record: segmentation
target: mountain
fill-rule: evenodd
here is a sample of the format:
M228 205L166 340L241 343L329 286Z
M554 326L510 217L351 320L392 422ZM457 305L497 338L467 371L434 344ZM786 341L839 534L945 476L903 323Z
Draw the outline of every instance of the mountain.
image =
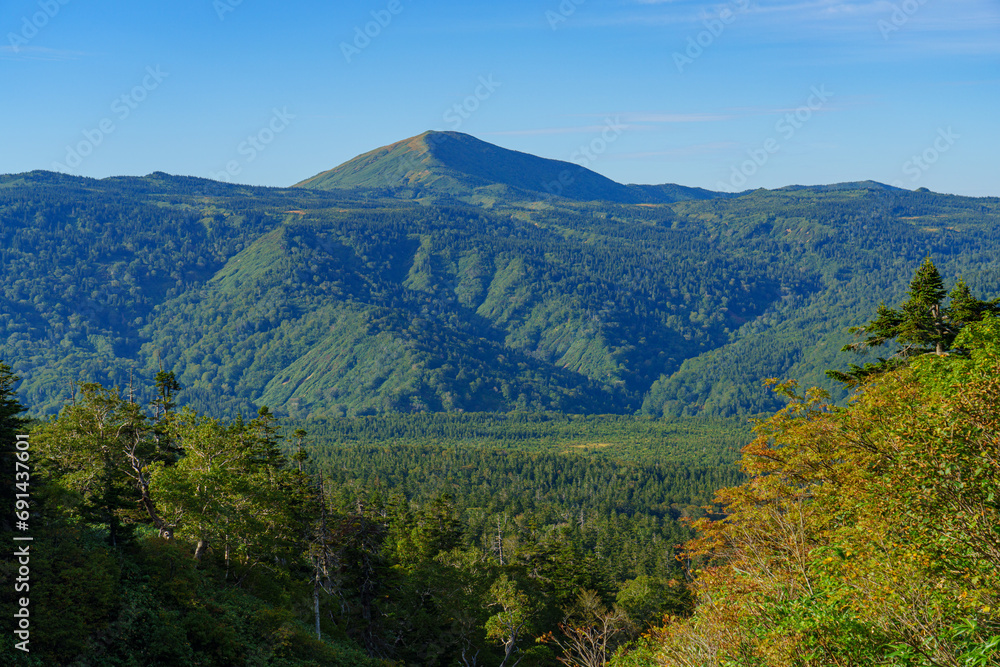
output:
M622 185L574 163L542 158L492 145L463 133L430 131L409 139L391 144L359 156L339 166L298 183L294 187L328 190L346 188L407 188L419 193L445 193L458 197L481 196L489 198L502 197L524 201L558 197L579 201L603 201L619 203L665 203L690 199L705 199L726 195L706 190L675 185L646 186Z
M540 173L567 165L491 146L467 136L444 132L444 140L425 135L375 151L291 188L259 188L163 174L97 180L40 172L0 177L0 356L22 377L18 392L35 413L51 413L71 397L73 381L146 386L161 367L175 372L184 389L180 400L212 415L254 411L262 405L296 417L435 411L541 411L733 416L771 410L778 404L759 380L775 375L838 390L822 372L857 360L838 351L848 339L845 328L868 321L880 301L898 303L919 261L931 254L949 286L961 274L980 298L1000 295L1000 201L901 190L872 182L752 191L724 197L660 186L621 186L588 171L578 172L576 198L546 196L529 188ZM392 173L405 178L405 186L374 185ZM630 193L644 193L641 204L622 201ZM592 199L600 191L618 199Z

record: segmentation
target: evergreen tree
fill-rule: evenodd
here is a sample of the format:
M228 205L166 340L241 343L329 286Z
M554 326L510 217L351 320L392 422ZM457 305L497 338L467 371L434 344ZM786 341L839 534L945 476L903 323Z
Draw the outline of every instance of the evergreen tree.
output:
M194 557L200 562L210 548L218 547L226 565L237 564L248 567L271 563L288 552L301 534L302 503L308 499L288 491L298 489L297 476L288 469L278 447L274 416L265 408L261 408L259 416L246 423L241 417L230 424L198 415L188 409L178 419L176 438L186 455L170 467L159 461L150 466L150 488L166 521L176 529L178 536L196 543Z
M901 306L901 316L896 327L880 333L893 335L903 347L901 354L904 358L932 351L941 356L958 332L951 324L941 303L947 293L940 274L928 256L917 271L910 285L908 301Z
M852 363L847 373L828 369L827 376L854 387L870 376L906 365L908 359L923 354L932 353L941 356L951 351L954 340L963 327L970 323L981 321L985 314L1000 312L1000 299L985 301L974 298L964 280L960 279L949 294L937 269L928 256L919 268L910 284L907 301L897 309L891 309L883 303L879 305L875 319L860 327L852 327L849 331L862 339L845 346L842 351L862 352L894 342L900 347L895 354L887 358L879 357L877 362L859 366ZM950 303L945 307L944 300L947 294Z
M998 300L982 301L973 297L968 286L960 277L949 295L949 315L953 324L959 328L971 323L982 321L985 314L998 312Z

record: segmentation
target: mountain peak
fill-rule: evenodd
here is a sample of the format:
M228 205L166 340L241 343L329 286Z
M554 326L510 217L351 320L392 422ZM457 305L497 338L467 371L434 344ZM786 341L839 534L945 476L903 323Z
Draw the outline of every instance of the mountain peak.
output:
M490 144L467 134L451 131L429 131L365 153L335 168L298 183L295 187L326 189L362 187L369 188L412 188L457 196L484 195L531 199L559 197L581 201L601 200L622 203L660 202L715 196L719 193L677 186L630 186L621 184L574 163L544 158Z
M576 199L630 199L626 187L575 164L542 158L493 145L467 134L451 131L428 131L363 154L335 168L298 183L296 187L323 189L358 187L394 187L427 189L458 196L469 195L480 189L527 191L534 198L540 195L565 196Z

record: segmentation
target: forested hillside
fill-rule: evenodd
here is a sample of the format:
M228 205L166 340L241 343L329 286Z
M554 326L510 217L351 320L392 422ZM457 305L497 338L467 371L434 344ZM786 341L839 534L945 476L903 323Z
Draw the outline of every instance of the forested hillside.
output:
M265 407L252 419L215 419L177 405L179 382L164 370L147 393L84 384L56 418L31 425L24 420L9 368L0 365L0 430L27 445L2 452L9 473L16 456L26 471L0 488L22 535L30 538L30 601L3 592L4 606L32 609L19 649L8 634L0 652L10 664L195 665L476 665L480 664L740 667L881 664L900 666L991 665L999 658L997 519L1000 303L972 298L962 282L949 292L929 259L920 266L899 309L883 307L863 329L877 348L895 338L909 350L894 363L867 368L850 407L837 407L816 387L799 395L793 381L777 384L788 406L756 425L756 439L743 448L743 477L728 464L743 434L728 420L546 414L406 414L317 420L285 429ZM11 582L17 566L11 560L0 571Z
M553 411L582 414L747 415L780 407L758 381L776 374L816 383L844 395L822 372L850 361L840 353L848 326L865 317L871 304L898 298L913 267L930 254L949 281L961 274L981 298L1000 293L999 201L910 192L873 183L749 192L728 197L663 185L669 199L635 204L576 200L459 181L441 191L430 181L393 188L381 184L382 168L404 169L408 163L388 147L387 157L366 156L356 174L350 189L253 188L160 174L98 181L39 172L0 178L0 337L6 357L24 381L18 389L34 413L52 413L69 397L75 380L148 387L160 368L176 373L188 404L213 414L254 413L261 404L298 419L418 412ZM419 153L423 172L471 176L476 151L514 160L480 141L465 155L458 148ZM477 171L500 178L521 161ZM526 166L538 158L515 154Z
M940 311L960 332L921 330L949 341L942 352L918 354L860 386L849 408L833 406L819 388L800 393L791 381L776 386L788 406L756 425L756 439L743 449L743 477L729 465L739 434L722 421L550 415L404 415L332 419L284 431L265 408L253 420L210 418L176 406L178 384L170 373L160 372L149 405L96 385L85 385L55 419L32 425L23 423L9 370L0 366L0 427L8 434L30 430L30 480L2 487L6 501L30 488L31 509L18 518L31 542L31 654L17 650L9 634L0 651L10 664L195 665L520 665L818 667L833 664L914 666L995 664L999 657L997 521L1000 332L995 303L977 302L977 315L955 299ZM924 291L923 270L911 284L909 303L929 304ZM2 575L12 581L14 564L5 563ZM9 587L1 601L15 607ZM927 315L904 304L901 313Z
M791 403L756 427L757 438L743 450L742 465L750 480L718 493L716 516L695 521L700 537L686 545L686 554L695 560L697 606L691 618L670 617L610 662L615 667L663 666L820 667L830 665L955 666L1000 664L1000 544L997 529L1000 524L1000 441L997 436L1000 411L1000 319L989 317L964 327L948 353L913 355L902 369L879 373L860 386L849 408L836 408L820 389L798 390L792 382L775 387Z
M844 189L822 188L788 188L772 192L758 191L733 199L675 205L679 215L696 216L718 245L776 261L792 261L803 276L809 276L815 289L809 294L787 290L765 315L738 330L727 345L688 361L675 375L664 377L650 389L643 408L649 413L685 414L705 410L718 414L733 414L742 410L767 413L780 407L754 379L773 376L796 378L804 384L822 386L839 399L844 396L841 386L824 378L825 369L845 367L853 359L839 351L851 338L846 329L867 319L878 302L894 303L904 294L909 279L924 258L931 256L950 284L961 275L979 298L1000 296L1000 269L995 248L1000 238L1000 207L997 199L967 199L924 192L905 193L866 182Z

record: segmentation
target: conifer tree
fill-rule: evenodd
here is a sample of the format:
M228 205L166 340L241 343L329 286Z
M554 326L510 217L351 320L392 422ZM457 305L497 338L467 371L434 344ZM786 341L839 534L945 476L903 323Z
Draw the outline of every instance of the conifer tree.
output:
M899 349L888 358L879 357L877 363L867 363L862 366L851 364L848 373L828 369L827 376L851 386L856 386L871 376L906 365L910 358L923 354L932 353L941 356L951 352L956 337L963 327L970 323L981 321L986 314L1000 312L1000 299L985 301L974 298L964 280L959 279L949 295L937 268L928 256L918 269L910 284L907 300L897 309L888 308L884 303L880 304L875 318L867 324L848 330L862 339L844 346L841 351L864 352L871 348L897 343ZM949 302L947 306L943 303L947 294Z

